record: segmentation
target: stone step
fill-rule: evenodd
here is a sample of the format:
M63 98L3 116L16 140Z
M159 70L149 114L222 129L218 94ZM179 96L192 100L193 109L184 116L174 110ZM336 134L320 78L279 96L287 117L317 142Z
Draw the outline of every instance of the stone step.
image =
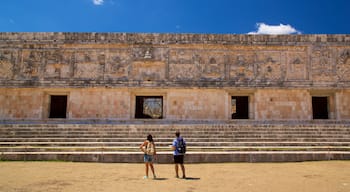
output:
M189 140L187 141L196 142L218 142L216 141L234 142L282 142L286 141L291 142L350 142L350 138L232 138L228 139L214 138L197 138L195 139ZM95 137L91 140L86 139L85 141L87 142L98 142L96 141L105 142L123 141L126 142L141 142L145 139L136 140L120 139L112 140L108 141L108 139L104 140L98 140ZM159 140L155 139L156 142L160 141L167 142L172 142L172 139L166 140ZM70 139L72 140L68 139L67 141L72 142L78 141L74 138ZM7 140L2 142L3 143L15 142L16 141ZM51 142L50 140L46 140L46 142ZM65 140L60 140L61 142L65 142ZM28 142L31 140L23 140ZM54 142L58 142L58 140L54 140ZM83 141L85 140L77 140L79 141ZM40 142L42 141L38 141L36 142Z
M174 137L175 130L179 130L186 139L188 147L187 162L221 162L244 161L252 162L261 161L282 161L350 159L349 151L350 145L350 121L342 124L325 121L314 121L303 124L298 121L294 124L290 122L271 123L252 121L234 121L221 124L206 123L198 124L192 123L174 124L158 121L135 121L134 124L117 122L108 124L88 124L84 123L66 124L59 123L55 124L38 124L34 123L22 124L0 124L0 159L9 160L58 160L104 162L142 162L142 155L139 151L139 146L150 132L154 136L159 154L159 162L172 162L172 156L169 147Z
M350 146L350 141L335 141L329 142L331 141L319 142L296 142L298 141L290 142L283 141L275 142L277 141L271 142L258 142L254 140L249 142L245 141L246 142L225 142L221 141L217 142L193 142L187 141L187 145L190 146L240 146L244 145L251 146L253 145L258 146L263 146L267 144L273 144L276 146L294 146L292 145L299 146L317 146L322 145L333 146ZM0 147L19 146L76 146L138 146L143 142L118 141L120 142L68 142L64 141L58 142L20 142L14 141L16 142L0 142ZM164 142L156 142L156 146L164 146L168 147L173 142L169 141Z
M12 129L14 128L3 129L2 130L0 126L0 134L13 133L36 133L34 134L43 133L69 133L73 134L76 133L80 134L85 132L90 133L98 134L103 133L115 133L128 134L132 133L137 134L144 134L151 133L155 134L166 133L173 135L175 130L162 129L152 130L142 129L136 130L132 129L127 130L107 129L109 130L101 129L73 129L75 128L67 129L68 128L62 129L44 129L46 128L38 129ZM350 133L350 128L346 129L342 128L336 129L293 129L295 128L289 129L273 129L267 128L265 129L242 129L238 130L234 129L220 130L209 130L191 129L183 130L182 133L193 134L209 134L234 133L240 133L244 134L257 133L264 133L268 132L283 133L325 133L323 132L330 133L334 133L339 132L346 133Z
M350 160L350 152L346 151L230 151L214 152L210 151L204 152L197 152L187 152L185 159L185 163L212 163L235 162L289 162L308 161L331 160ZM6 152L0 153L0 160L34 161L59 161L82 162L101 162L110 163L114 162L123 163L143 163L143 153L139 152L104 152L98 151L100 152ZM172 152L159 152L155 161L157 163L172 163L173 159Z
M52 127L37 127L33 126L19 127L6 127L0 124L0 131L8 131L12 130L21 131L26 131L35 130L42 131L47 130L52 131L59 130L64 131L66 130L85 131L133 131L135 132L142 131L146 132L151 131L159 131L166 130L172 132L177 130L184 131L200 131L204 132L221 131L244 131L248 130L257 131L271 130L276 131L291 131L295 130L300 131L306 130L311 131L322 131L326 130L335 131L344 130L349 131L350 128L348 126L337 126L331 127L333 126L325 127L320 126L314 127L289 125L284 127L277 127L271 126L263 127L259 126L251 127L253 126L245 127L232 127L218 128L209 126L205 128L190 125L187 127L179 128L179 126L175 129L170 126L166 126L154 128L148 128L144 126L130 127L97 127L99 126L93 127L72 127L68 125Z
M0 142L121 142L119 141L126 142L137 142L142 143L146 138L134 137L123 137L119 138L113 137L76 137L72 138L68 137L27 137L29 138L23 137L15 137L13 138L10 137L6 138L0 138ZM250 139L257 140L257 137L250 137L242 138L238 137L224 138L214 138L204 137L200 138L195 136L194 138L186 138L186 142L229 142L236 141L240 139L246 140ZM165 137L163 138L154 138L155 142L172 142L174 138ZM269 138L259 137L258 140L263 139L268 139L277 141L278 140L286 140L283 138L275 138L277 137ZM339 140L346 141L347 138L326 137L327 139L332 140ZM322 137L311 137L311 139L325 139ZM299 140L303 139L304 140L308 138L295 138Z
M341 132L329 132L307 133L289 132L285 133L281 132L277 133L276 132L254 133L255 132L249 133L244 133L227 132L223 133L212 134L202 133L198 133L194 134L188 133L181 134L185 137L226 137L239 136L243 137L248 136L297 136L301 137L314 136L335 136L350 137L348 134ZM46 137L44 136L50 137L54 136L59 137L70 137L99 136L122 137L129 136L144 138L149 134L133 133L112 133L108 132L100 133L91 133L87 132L73 133L68 133L62 132L52 133L40 132L36 133L24 132L22 133L8 132L6 133L0 134L0 137L27 137L34 136L39 137L37 136ZM174 137L172 134L164 133L150 133L155 137Z
M333 146L303 146L305 147L297 146L263 146L249 147L245 146L225 147L212 147L206 146L208 147L188 147L186 152L206 152L210 151L214 152L214 151L218 152L235 151L350 151L350 146L337 147ZM11 148L4 147L0 147L0 152L60 152L118 152L116 151L125 152L138 152L140 151L139 147L96 147L92 146L92 147L77 146L73 147L74 146L60 147L46 147L24 146L20 146L16 147L9 147ZM157 152L169 151L169 147L157 147Z
M106 132L110 131L129 132L152 132L163 131L174 132L178 129L170 129L165 127L163 128L149 129L142 127L136 129L134 128L105 128L101 127L93 128L77 128L68 126L60 128L60 127L53 128L47 127L49 128L43 127L39 128L35 127L17 128L19 127L2 127L0 123L0 132L13 131L83 131L81 132L90 131L94 131L98 132L99 131ZM245 128L241 127L237 128L231 128L219 129L211 128L205 129L193 127L188 128L179 130L182 132L191 132L189 131L198 132L214 132L237 131L268 131L266 130L275 131L349 131L350 127L327 127L319 128L301 127L303 128L291 127L280 128L270 127L250 127Z

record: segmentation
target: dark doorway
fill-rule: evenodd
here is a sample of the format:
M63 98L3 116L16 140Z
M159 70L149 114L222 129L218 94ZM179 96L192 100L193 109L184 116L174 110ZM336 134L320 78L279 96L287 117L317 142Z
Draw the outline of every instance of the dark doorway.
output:
M313 119L328 119L328 97L312 97L312 103L313 115Z
M232 96L231 102L232 108L231 107L232 113L232 119L249 119L249 97L247 96Z
M163 110L163 97L161 96L136 96L136 101L135 118L139 118L158 119L162 119L163 115L162 116Z
M51 95L50 98L50 111L49 118L66 118L67 104L67 96L65 95Z

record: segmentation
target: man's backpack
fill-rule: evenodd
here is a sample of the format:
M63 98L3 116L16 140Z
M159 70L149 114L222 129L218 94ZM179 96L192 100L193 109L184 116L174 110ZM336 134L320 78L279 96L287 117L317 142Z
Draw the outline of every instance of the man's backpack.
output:
M185 154L186 152L186 145L183 139L184 138L181 138L177 139L177 144L176 149L179 154Z

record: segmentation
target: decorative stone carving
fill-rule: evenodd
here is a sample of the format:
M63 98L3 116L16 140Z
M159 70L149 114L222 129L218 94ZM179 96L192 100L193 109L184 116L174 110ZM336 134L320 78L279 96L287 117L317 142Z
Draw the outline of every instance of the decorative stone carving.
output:
M109 51L107 58L106 69L106 77L113 79L113 78L118 79L128 79L128 74L129 76L131 58L130 57L130 50L126 49L123 49L119 50L113 50Z
M254 65L256 58L256 56L254 52L242 52L240 53L234 53L230 54L229 59L230 57L229 62L230 66L229 75L230 79L238 81L250 80L254 79Z
M71 76L71 66L73 58L73 52L63 51L55 50L57 51L50 51L45 53L46 62L45 73L45 77L46 77L67 78Z
M149 60L166 62L168 59L168 48L166 47L154 47L149 45L145 45L145 46L136 47L132 47L132 60L143 61L149 61Z
M39 75L40 70L39 69L42 64L43 55L44 55L42 51L30 50L23 50L22 53L22 68L21 70L24 77L29 78L35 77L39 77L40 73Z
M141 60L150 59L154 59L153 54L154 54L154 50L153 48L149 46L144 46L146 47L133 47L133 54L134 60Z
M282 71L281 52L277 52L271 51L267 52L261 51L262 52L257 52L257 76L256 78L260 80L267 80L278 81L282 80Z
M156 61L134 61L132 64L131 76L129 77L132 78L134 80L151 81L160 80L164 80L165 78L165 64L164 62Z
M224 61L225 55L224 57L224 52L208 51L204 51L206 52L201 52L202 57L198 56L197 54L194 58L194 62L198 69L200 78L208 80L215 79L223 79L224 77L224 72L225 66Z
M204 63L203 59L198 51L199 50L189 49L171 49L169 52L169 64L199 64Z
M145 59L152 59L151 48L148 48L145 53L144 58Z
M350 81L350 49L345 49L347 50L341 50L340 52L340 56L338 57L337 68L337 75L339 80L342 81Z
M311 57L311 70L312 80L316 82L325 81L334 81L335 73L335 65L332 64L332 59L333 55L331 50L325 47L314 47Z
M305 52L288 52L287 61L287 80L306 80L307 78L307 56Z
M201 55L201 54L194 50L190 49L171 49L169 52L169 78L173 80L191 80L196 79L198 78L199 70L204 63L204 61Z
M99 56L104 54L105 53L94 51L86 51L82 52L80 51L75 53L76 61L76 68L75 77L80 78L95 78L97 79L103 77L104 71L104 62L101 64L98 59Z
M14 60L13 52L5 50L0 50L0 79L7 79L11 78L13 74L12 69L13 64L10 62Z

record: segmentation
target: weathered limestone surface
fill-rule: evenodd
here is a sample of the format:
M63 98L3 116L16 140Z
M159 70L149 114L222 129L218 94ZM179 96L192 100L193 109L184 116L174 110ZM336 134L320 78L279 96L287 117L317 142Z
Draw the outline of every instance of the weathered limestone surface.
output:
M172 119L227 120L231 118L230 97L234 95L249 96L249 118L258 120L275 119L310 120L312 116L311 96L327 96L329 100L329 119L350 119L350 47L350 35L225 35L203 34L137 34L115 33L0 33L0 119L48 119L49 103L49 95L68 95L67 118L72 119L132 119L135 115L135 97L140 95L163 96L163 118Z
M150 81L149 86L156 87L162 86L173 87L191 86L204 87L215 87L219 86L230 87L344 87L348 87L350 67L350 35L279 35L275 36L259 35L227 35L183 34L135 34L101 33L0 33L0 86L5 87L92 87L108 86L115 87L119 86L136 87L144 86L143 81Z

